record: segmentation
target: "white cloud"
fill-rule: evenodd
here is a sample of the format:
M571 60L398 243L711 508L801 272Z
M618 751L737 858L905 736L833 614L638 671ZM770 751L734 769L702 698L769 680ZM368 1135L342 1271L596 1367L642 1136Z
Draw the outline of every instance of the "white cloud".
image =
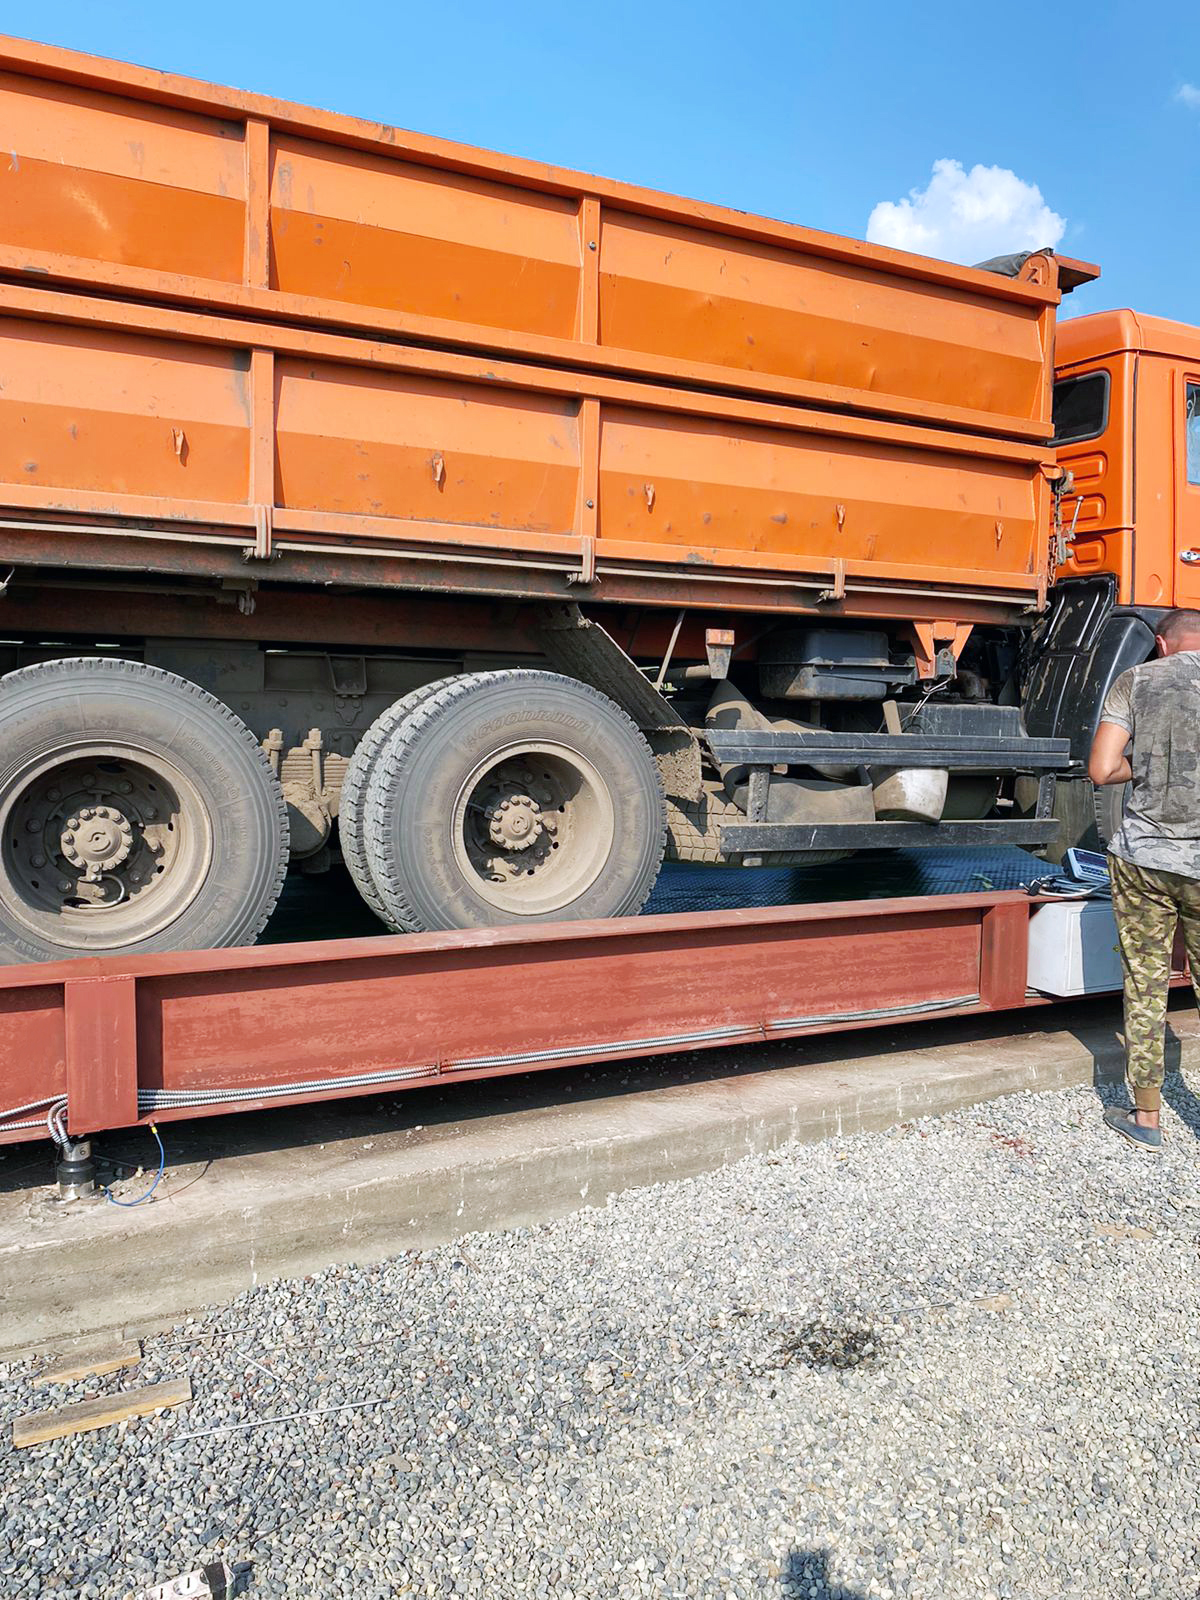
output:
M870 213L866 236L869 241L922 254L970 264L1003 254L1057 245L1065 230L1065 220L1046 205L1039 189L1003 167L975 165L968 174L957 160L935 160L931 180L924 190L913 189L904 200L879 202Z
M1200 88L1190 83L1183 83L1176 93L1175 99L1190 109L1200 110Z

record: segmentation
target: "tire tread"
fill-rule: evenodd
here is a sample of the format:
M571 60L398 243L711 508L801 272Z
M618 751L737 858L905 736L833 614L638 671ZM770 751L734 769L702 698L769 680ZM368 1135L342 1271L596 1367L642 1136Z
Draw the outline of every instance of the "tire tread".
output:
M425 699L434 692L442 679L410 691L383 711L370 726L353 752L342 783L338 821L342 856L352 880L362 899L379 920L394 931L403 931L393 921L376 887L365 827L365 799L382 747L398 725Z

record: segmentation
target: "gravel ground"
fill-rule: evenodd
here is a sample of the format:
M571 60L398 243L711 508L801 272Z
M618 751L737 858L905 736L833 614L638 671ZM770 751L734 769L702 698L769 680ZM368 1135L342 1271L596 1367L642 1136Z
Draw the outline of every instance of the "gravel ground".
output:
M394 1596L595 1597L1029 1597L1196 1597L1200 1530L1199 1105L1176 1077L1163 1158L1142 1156L1102 1129L1092 1091L1017 1096L885 1133L785 1149L702 1178L641 1190L549 1225L260 1287L150 1340L139 1372L32 1391L30 1366L0 1367L2 1416L139 1382L190 1373L195 1400L178 1412L8 1455L3 1467L0 1595L113 1597L221 1554L246 1564L249 1596L393 1600ZM357 1408L272 1424L261 1419L338 1406Z

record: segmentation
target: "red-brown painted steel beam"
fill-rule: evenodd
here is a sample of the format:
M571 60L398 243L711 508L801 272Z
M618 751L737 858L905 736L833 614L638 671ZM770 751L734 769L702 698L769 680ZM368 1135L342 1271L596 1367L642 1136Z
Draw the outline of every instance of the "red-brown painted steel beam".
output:
M47 1095L68 1095L70 1131L80 1135L155 1117L161 1120L363 1093L414 1083L473 1078L869 1025L901 1017L992 1010L1024 1004L1029 900L1024 895L995 893L753 909L109 959L90 959L0 969L0 1112ZM0 1126L0 1141L31 1135ZM183 1103L203 1093L202 1107Z

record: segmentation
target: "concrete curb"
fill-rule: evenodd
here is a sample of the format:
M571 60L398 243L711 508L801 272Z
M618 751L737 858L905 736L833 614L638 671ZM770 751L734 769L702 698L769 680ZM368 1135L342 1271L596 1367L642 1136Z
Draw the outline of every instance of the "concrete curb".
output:
M692 1176L787 1142L876 1130L1016 1092L1115 1081L1123 1071L1118 1008L1107 1000L1023 1014L846 1034L578 1074L557 1073L506 1082L497 1106L467 1084L442 1097L450 1112L442 1121L418 1122L431 1103L415 1093L367 1106L354 1102L170 1128L171 1176L162 1200L140 1209L51 1205L45 1189L11 1186L0 1198L0 1301L5 1307L0 1356L49 1347L68 1351L74 1338L99 1329L143 1332L274 1277L311 1274L334 1262L366 1262L477 1232L539 1223L643 1184ZM1171 1015L1179 1065L1200 1069L1200 1035L1194 1009L1176 1005Z

